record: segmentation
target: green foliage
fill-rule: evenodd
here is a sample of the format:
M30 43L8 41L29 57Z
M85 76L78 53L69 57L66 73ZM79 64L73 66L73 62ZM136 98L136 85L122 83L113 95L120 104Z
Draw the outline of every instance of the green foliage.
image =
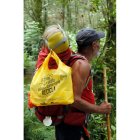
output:
M38 25L40 24L38 22L32 21L26 21L24 33L24 43L26 46L30 46L30 45L38 43L38 42L41 37L42 31L42 27L41 29Z
M24 52L24 69L29 69L27 68L31 67L31 60L32 60L31 56L28 56L27 52Z
M26 26L24 32L24 70L26 71L30 69L31 70L35 69L34 68L35 62L37 59L38 54L39 50L39 41L41 37L41 28L38 27L39 23L32 21L33 22L26 21Z
M33 61L33 56L28 55L28 53L26 52L24 52L24 73L27 74L28 73L32 74L34 72L35 68L35 61Z
M75 52L77 51L77 46L75 38L75 34L71 32L67 32L68 37L71 49Z
M39 49L40 45L39 47L39 42L41 38L42 34L42 28L39 27L39 23L37 22L31 21L33 22L29 21L26 21L26 26L24 32L24 52L26 51L31 57L32 55L33 60L36 60L37 58L38 53Z
M38 121L34 113L34 110L33 109L29 110L27 106L27 94L29 90L29 85L25 85L27 86L24 86L24 140L55 140L54 128L53 126L49 127L44 126L41 122Z
M114 59L114 55L107 56L103 55L102 55L94 61L92 67L94 71L93 78L94 83L93 84L93 90L95 94L96 99L96 103L99 104L104 101L104 97L103 76L103 67L106 66L108 67L107 72L107 86L108 102L110 102L112 106L112 111L110 115L111 129L112 136L113 140L117 139L116 138L116 91L115 74L114 67L112 67L113 62L115 58ZM103 133L106 134L106 130L107 131L105 127L100 127L99 123L100 124L103 124L104 119L105 115L93 115L91 119L90 117L89 128L89 130L92 132L91 135L95 140L105 139L106 140L106 135L104 138ZM105 63L105 58L108 57L112 58L110 61L106 62ZM98 131L98 127L99 129L101 131ZM98 122L95 122L96 121Z
M103 115L91 114L90 117L88 124L89 124L88 127L90 134L90 139L93 140L93 139L96 140L105 140L106 136L106 124L105 119Z

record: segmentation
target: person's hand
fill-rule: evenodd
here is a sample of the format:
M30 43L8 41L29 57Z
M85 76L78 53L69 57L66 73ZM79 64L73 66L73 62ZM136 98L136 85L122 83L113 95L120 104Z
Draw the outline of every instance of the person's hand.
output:
M99 113L105 114L109 114L111 111L111 104L106 102L104 102L100 104L99 107Z

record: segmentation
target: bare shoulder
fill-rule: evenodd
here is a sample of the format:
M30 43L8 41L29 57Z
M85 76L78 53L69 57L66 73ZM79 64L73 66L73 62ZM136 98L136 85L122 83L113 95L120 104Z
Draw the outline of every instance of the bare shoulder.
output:
M80 59L78 60L73 64L72 69L74 73L79 73L79 74L84 76L88 76L89 72L91 68L89 63L85 60L82 60Z
M88 70L89 68L90 70L90 64L85 60L80 59L78 60L73 64L72 68L76 69L74 68L78 69L77 68L83 69L83 68Z

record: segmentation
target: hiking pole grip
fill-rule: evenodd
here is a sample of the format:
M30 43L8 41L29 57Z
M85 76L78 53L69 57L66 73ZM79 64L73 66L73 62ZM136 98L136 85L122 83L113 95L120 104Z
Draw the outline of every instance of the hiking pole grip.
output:
M105 102L108 102L107 89L107 80L106 71L106 67L104 67L103 70L104 84L104 92ZM106 117L108 118L106 118L107 120L107 132L108 140L111 140L111 135L110 122L110 116L108 113Z

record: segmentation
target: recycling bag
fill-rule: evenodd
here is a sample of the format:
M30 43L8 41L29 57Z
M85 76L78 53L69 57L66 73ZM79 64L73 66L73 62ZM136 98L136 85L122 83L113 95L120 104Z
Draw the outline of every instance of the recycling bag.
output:
M39 69L36 72L32 80L30 87L30 101L33 105L38 106L59 105L64 105L71 104L74 102L74 98L72 80L71 74L72 72L72 68L64 64L59 58L55 52L51 50L47 57L45 59L43 63ZM55 69L49 69L48 64L51 57L54 59L57 65L57 68Z

